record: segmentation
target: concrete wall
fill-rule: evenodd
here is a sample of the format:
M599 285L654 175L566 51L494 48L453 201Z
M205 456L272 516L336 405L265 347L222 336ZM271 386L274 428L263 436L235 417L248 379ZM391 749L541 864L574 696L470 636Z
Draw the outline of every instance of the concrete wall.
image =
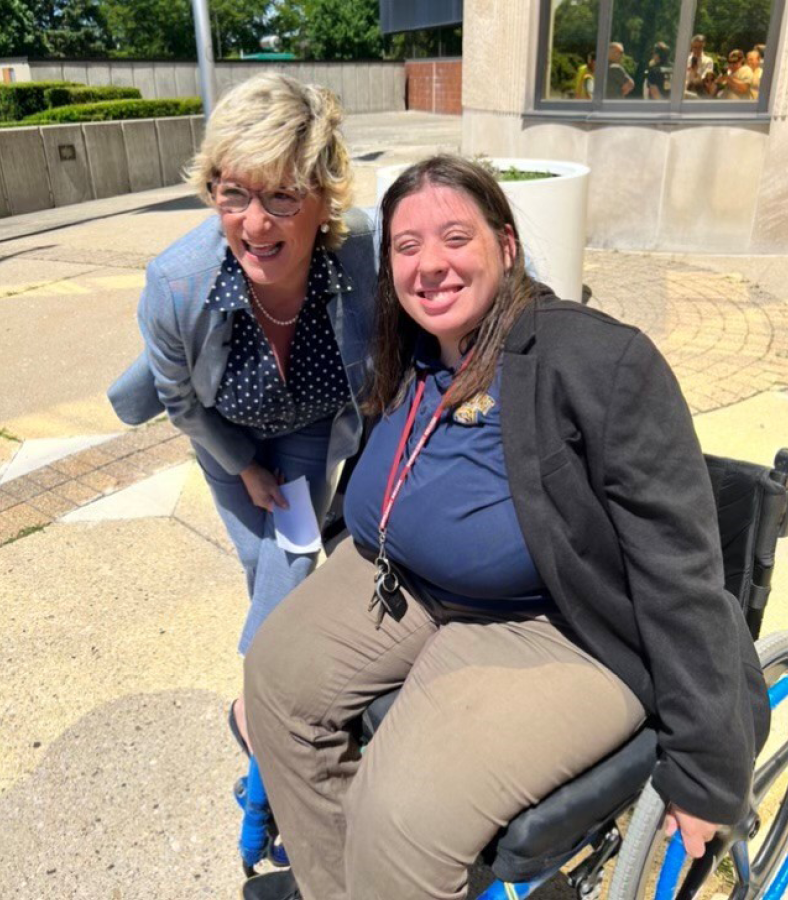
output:
M0 129L0 217L24 213L179 183L183 168L190 160L202 137L203 121L201 116L7 129Z
M405 65L400 62L301 62L267 63L251 62L218 62L215 66L217 88L220 93L260 72L281 71L302 81L323 84L338 94L347 113L375 112L405 109ZM116 85L138 87L145 99L197 96L199 92L198 70L195 63L118 60L82 61L59 60L39 61L29 61L31 77L34 81L68 79L91 85Z
M198 147L204 130L203 116L7 129L0 129L0 217L180 183L182 172ZM219 90L225 90L261 71L282 71L304 81L322 83L338 93L349 113L404 110L405 106L405 72L403 63L309 63L274 64L248 63L217 63L216 72ZM191 63L62 60L30 63L33 80L67 79L97 85L136 86L146 98L189 96L198 94L197 67Z
M787 252L788 237L788 12L784 17L770 121L717 124L678 122L658 124L646 121L599 124L533 114L536 66L539 3L533 0L511 4L503 0L466 0L464 11L463 84L463 153L569 160L590 166L588 237L590 245L612 248L732 253Z

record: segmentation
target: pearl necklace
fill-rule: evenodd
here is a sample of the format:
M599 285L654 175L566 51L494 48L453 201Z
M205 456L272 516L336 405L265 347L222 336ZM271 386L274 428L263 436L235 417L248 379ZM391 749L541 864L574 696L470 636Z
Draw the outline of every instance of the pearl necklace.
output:
M290 319L282 320L277 319L269 312L268 312L259 299L256 292L254 284L244 272L244 277L246 281L250 296L254 304L267 320L278 326L289 326L296 323L300 315L301 309Z

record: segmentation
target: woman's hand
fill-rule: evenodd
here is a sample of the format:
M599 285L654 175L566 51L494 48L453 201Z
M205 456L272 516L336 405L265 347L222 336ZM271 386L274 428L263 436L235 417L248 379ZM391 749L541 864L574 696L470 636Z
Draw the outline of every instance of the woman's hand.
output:
M254 505L272 512L275 505L287 510L288 504L279 488L279 483L275 475L254 461L247 468L240 472L240 476Z
M665 821L665 833L669 838L679 829L683 843L688 855L694 858L701 858L705 852L705 846L715 835L720 828L718 824L711 823L687 813L672 804L668 808Z

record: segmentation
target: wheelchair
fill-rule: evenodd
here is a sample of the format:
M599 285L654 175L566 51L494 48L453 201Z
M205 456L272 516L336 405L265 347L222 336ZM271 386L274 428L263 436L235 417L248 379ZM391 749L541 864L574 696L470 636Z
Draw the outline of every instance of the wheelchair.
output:
M608 864L615 861L607 889L607 900L691 900L698 895L715 900L779 900L788 885L788 706L782 723L775 712L788 695L788 630L758 640L770 589L778 539L788 534L788 448L778 452L773 468L711 456L705 456L715 496L722 545L726 589L738 599L757 648L768 689L773 716L771 734L755 766L748 811L741 821L720 831L708 845L704 856L696 860L687 857L679 833L667 840L662 832L666 806L649 781L658 757L657 732L647 725L623 746L522 813L501 830L480 856L496 878L476 900L523 900L563 869L579 900L596 900L601 894ZM399 692L395 691L375 699L361 719L363 739L369 741ZM255 871L244 858L244 870L248 876Z

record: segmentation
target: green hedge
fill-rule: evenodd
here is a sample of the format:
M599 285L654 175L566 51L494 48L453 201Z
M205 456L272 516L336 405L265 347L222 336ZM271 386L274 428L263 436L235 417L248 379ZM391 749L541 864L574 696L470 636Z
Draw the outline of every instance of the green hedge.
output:
M195 115L202 113L202 103L200 98L184 98L180 99L136 100L119 100L67 106L50 109L28 117L20 125L35 125L147 118Z
M51 87L45 93L47 108L55 108L72 105L124 99L142 99L139 89L132 87L108 86L76 86L74 87Z
M48 108L46 96L47 91L53 88L73 87L75 83L64 81L36 82L0 85L0 121L17 121L45 110Z

